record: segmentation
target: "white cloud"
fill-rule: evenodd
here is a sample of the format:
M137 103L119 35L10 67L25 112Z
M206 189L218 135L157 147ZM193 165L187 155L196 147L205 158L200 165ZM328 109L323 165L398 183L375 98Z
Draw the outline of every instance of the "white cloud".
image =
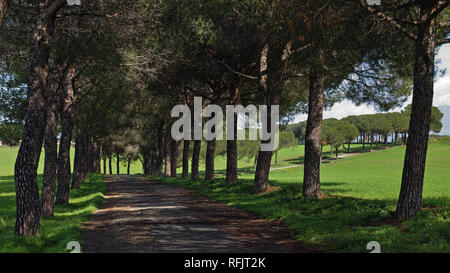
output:
M438 66L440 70L447 69L447 73L443 76L438 77L435 83L434 92L433 105L435 106L450 105L450 43L441 47L436 58L440 62ZM374 107L366 104L358 106L354 105L351 101L347 100L336 104L328 111L324 111L324 119L331 118L335 118L340 119L347 116L352 115L374 114L376 111ZM296 116L294 123L306 120L308 115L304 114L301 114ZM399 111L412 102L412 96L405 102L404 106L391 111Z
M324 119L331 118L335 118L340 119L350 115L356 115L371 114L376 113L375 107L366 105L366 104L358 106L354 105L350 100L346 100L336 104L328 111L324 111ZM296 123L307 119L307 114L302 114L297 116L294 122Z
M433 105L438 106L446 105L450 105L450 76L446 76L446 77L439 79L435 84L435 91L433 99Z
M433 105L438 106L446 105L450 105L450 44L446 44L439 49L438 53L437 58L440 62L438 66L440 70L445 69L447 70L447 73L443 76L438 77L436 81L434 86L434 90Z

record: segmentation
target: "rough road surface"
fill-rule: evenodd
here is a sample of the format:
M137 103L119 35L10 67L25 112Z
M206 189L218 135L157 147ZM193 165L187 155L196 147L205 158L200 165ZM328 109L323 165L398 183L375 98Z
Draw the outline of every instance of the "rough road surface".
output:
M295 239L281 222L260 219L239 208L229 206L198 195L190 190L165 184L144 177L122 175L124 176L104 176L108 187L105 198L99 208L83 226L82 231L84 242L82 252L130 253L128 252L166 253L185 252L189 253L252 252L314 252L318 251L304 245Z

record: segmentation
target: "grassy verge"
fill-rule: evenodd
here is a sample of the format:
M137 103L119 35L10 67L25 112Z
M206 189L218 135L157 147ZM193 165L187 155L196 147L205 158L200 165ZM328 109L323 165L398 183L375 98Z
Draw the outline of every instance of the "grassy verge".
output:
M0 253L8 252L31 253L54 253L69 252L66 249L67 243L71 241L79 241L82 245L82 240L80 228L83 222L96 210L103 199L103 192L107 189L103 179L103 175L91 174L84 183L82 183L81 188L70 192L70 204L63 206L57 206L55 209L55 217L51 219L41 219L41 223L40 236L31 238L18 237L13 234L15 222L15 199L14 176L0 176ZM38 177L40 189L42 186L42 176Z

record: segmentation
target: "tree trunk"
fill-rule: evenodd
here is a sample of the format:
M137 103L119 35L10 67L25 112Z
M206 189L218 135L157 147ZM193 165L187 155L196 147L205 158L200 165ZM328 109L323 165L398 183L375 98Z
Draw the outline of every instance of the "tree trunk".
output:
M336 154L336 160L338 160L338 156L339 152L338 149L339 151L338 147L335 148Z
M194 140L194 144L193 151L191 167L191 177L192 181L195 181L199 179L199 158L201 146L201 141L199 140Z
M58 109L57 96L61 86L67 66L58 58L55 63L55 66L52 72L51 81L51 85L49 89L49 94L47 100L47 117L44 142L45 148L45 154L44 173L42 190L41 195L41 216L49 218L54 216L55 191L56 187L57 165L57 117Z
M71 172L70 157L70 152L73 128L73 114L74 92L74 85L73 81L75 76L75 69L72 65L68 70L60 99L61 134L58 159L58 184L56 196L56 204L61 205L69 203L70 179Z
M278 154L278 149L275 153L275 166L277 166Z
M365 133L363 133L363 152L365 149Z
M101 160L102 146L97 142L96 141L96 145L97 147L96 152L95 163L96 173L101 173Z
M237 167L237 141L235 140L227 140L227 152L226 183L228 184L236 182L238 180ZM255 161L256 163L256 159L255 157Z
M56 183L57 148L57 106L54 94L51 94L48 99L47 112L47 122L45 132L45 140L44 144L45 148L45 154L44 173L42 190L41 197L42 208L41 211L41 216L50 218L54 216L54 202ZM57 91L53 89L55 88L50 88L51 91Z
M374 151L373 150L372 146L373 144L373 138L374 138L372 134L370 137L370 152Z
M91 134L87 136L87 150L86 154L87 158L87 171L88 173L92 173L95 172L94 167L95 162L94 164L95 159L94 152L93 152L95 148L94 145Z
M107 159L106 154L103 154L103 171L104 169L103 174L106 175L107 173Z
M256 172L257 160L259 154L259 151L258 151L254 158L254 169Z
M128 157L127 164L127 175L130 175L131 159L131 158Z
M37 8L39 16L33 29L30 53L29 72L27 84L28 88L27 93L27 110L21 143L15 165L16 212L15 234L21 236L36 236L39 234L40 222L40 203L37 179L37 169L42 147L44 134L46 123L46 101L44 93L47 89L48 63L50 45L54 30L55 24L55 13L44 16L45 12Z
M116 165L117 175L121 174L120 173L120 155L117 151L116 156Z
M155 151L151 151L149 161L149 172L151 175L155 175L156 173L157 168L156 167L156 153Z
M147 170L148 174L155 175L156 171L156 157L155 159L156 152L152 150L149 154L147 160L149 162L145 163L147 164Z
M190 140L184 140L183 143L183 149L182 162L183 166L182 173L182 177L183 179L187 179L189 174L189 156Z
M148 149L145 149L145 153L143 161L143 173L146 175L151 175L153 174L151 168L152 170L152 157Z
M261 193L265 192L268 188L269 184L268 182L270 170L271 161L273 152L271 151L259 151L257 162L257 164L255 174L255 180L254 189L255 193Z
M9 0L0 0L0 25L1 27L4 18L8 9L9 5Z
M98 144L97 140L93 139L91 139L90 142L91 147L89 151L90 151L90 160L91 160L89 172L94 173L100 173L100 164L101 166L100 159L100 152L101 154L100 148L101 148Z
M254 191L256 193L261 193L266 191L268 187L268 179L270 168L271 152L263 151L259 151L257 157L255 172ZM260 93L267 97L268 89L268 72L267 74L268 66L268 55L269 47L266 43L260 55L260 64L259 87ZM270 109L268 109L268 116L267 123L270 124ZM268 104L271 103L266 99L265 103Z
M170 168L170 176L176 178L177 176L177 170L178 152L178 142L172 139L171 142L171 152L170 161L171 159Z
M256 169L255 174L255 182L254 189L255 193L261 193L265 192L268 188L269 185L268 182L272 152L266 151L260 151L258 157Z
M347 152L350 153L350 145L351 141L348 141L347 145L348 143Z
M146 150L145 153L142 154L143 159L139 159L141 163L142 167L142 174L145 175L153 175L151 172L151 163L152 163L151 159L152 157L148 150Z
M72 180L72 188L79 188L81 183L86 177L88 170L88 136L85 134L78 131L75 140L75 149L74 168Z
M322 159L323 145L320 145L320 165L322 163Z
M321 196L322 192L320 189L320 167L321 159L320 142L323 116L324 94L324 77L321 73L314 69L311 69L309 77L309 93L308 116L306 134L304 165L303 191L302 192L303 196L308 198L313 197L313 198Z
M258 156L256 169L255 174L254 193L263 193L268 189L269 185L268 180L269 182L269 175L273 152L272 150L268 151L260 151ZM267 115L268 119L267 124L268 122L268 131L274 130L271 127L271 105L278 105L279 101L279 97L278 90L274 89L276 90L271 102L268 105L268 113ZM263 143L269 143L264 141L260 141Z
M162 175L163 161L163 123L161 123L159 128L158 133L157 139L158 143L156 159L155 166L154 174L157 176L161 176Z
M227 140L227 151L226 174L226 183L228 184L236 182L238 180L237 167L238 169L237 162L237 156L238 158L237 149L237 126L238 114L235 112L233 115L234 136L233 140ZM240 96L240 92L239 88L231 88L230 91L230 103L235 106L239 104Z
M207 141L206 155L205 166L205 181L210 181L214 179L214 168L215 152L216 140L214 139L215 140Z
M283 72L282 63L277 61L276 59L271 62L269 68L268 57L269 46L267 44L262 51L260 57L260 67L259 90L261 94L264 94L265 98L265 102L267 105L267 130L273 133L274 128L272 128L272 105L279 105L281 92ZM269 188L269 176L272 157L274 147L269 151L260 151L258 156L256 170L255 169L254 192L257 193L263 193ZM267 144L274 141L273 140L261 141L262 144ZM272 71L269 73L266 71Z
M408 134L401 188L396 213L398 219L405 219L414 216L422 210L422 193L430 126L430 121L433 98L433 90L435 67L435 19L429 20L421 20L431 15L436 8L438 1L420 1L421 19L419 21L417 38L415 46L414 82L412 108Z
M109 170L109 174L111 175L113 174L112 167L112 157L111 153L108 153L108 158Z
M171 149L171 139L170 135L166 135L165 144L165 176L170 177L171 175L171 154L172 156Z

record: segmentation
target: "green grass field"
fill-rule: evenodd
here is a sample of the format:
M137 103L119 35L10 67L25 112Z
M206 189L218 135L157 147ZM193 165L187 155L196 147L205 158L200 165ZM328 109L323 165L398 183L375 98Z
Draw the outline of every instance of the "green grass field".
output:
M392 219L400 188L405 147L395 147L388 150L379 150L341 159L337 161L324 162L321 169L321 178L322 188L329 197L318 200L306 200L300 197L302 184L303 167L270 171L270 183L280 189L261 195L252 194L254 175L244 162L239 162L240 171L239 182L230 186L224 184L224 170L218 171L217 179L209 183L170 178L154 178L168 183L193 189L202 194L225 203L242 207L265 218L283 220L292 230L298 239L331 251L344 252L367 252L366 246L369 241L379 241L383 252L450 252L450 176L450 145L431 144L429 148L427 160L427 168L423 195L425 211L414 219L400 223ZM299 146L294 149L287 149L280 151L281 165L302 163L303 146ZM354 149L361 150L356 144Z
M97 208L103 199L103 193L106 189L106 184L104 183L102 175L90 175L78 190L71 190L69 204L64 206L59 206L55 207L55 217L51 219L41 219L40 237L26 238L14 236L15 214L14 164L17 153L17 148L8 148L2 147L0 150L0 253L9 252L25 253L29 252L42 253L54 253L67 252L66 247L68 242L75 241L82 243L80 228L82 224ZM38 177L39 188L41 189L42 183L43 155L37 172L41 174Z
M388 150L380 150L370 153L365 153L336 161L326 162L321 170L321 178L323 190L330 194L336 195L357 197L359 198L383 200L393 200L397 198L400 190L401 179L405 149L404 147L395 147ZM426 204L429 205L449 204L450 200L450 161L450 145L430 145L427 156L427 162L423 196ZM293 169L275 170L270 173L270 180L276 184L292 184L299 183L303 177L303 167L291 168ZM253 178L249 174L243 178Z

